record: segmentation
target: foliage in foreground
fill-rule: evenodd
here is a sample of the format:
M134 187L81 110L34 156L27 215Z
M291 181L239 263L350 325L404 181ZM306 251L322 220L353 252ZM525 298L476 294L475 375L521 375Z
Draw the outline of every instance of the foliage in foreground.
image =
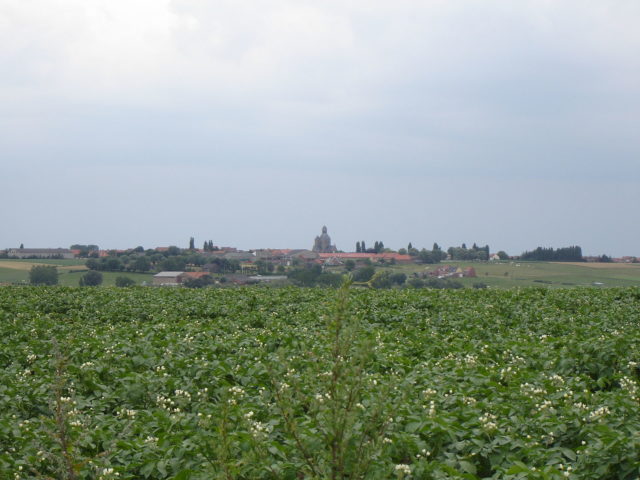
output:
M640 454L640 335L639 331L640 289L404 291L292 289L86 289L51 287L8 287L0 289L0 460L0 478L111 479L168 479L426 478L637 479Z

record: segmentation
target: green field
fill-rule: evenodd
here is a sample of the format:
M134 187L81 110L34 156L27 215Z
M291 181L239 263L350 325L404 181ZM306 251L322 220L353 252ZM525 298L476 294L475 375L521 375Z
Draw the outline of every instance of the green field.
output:
M86 260L80 259L73 260L39 259L35 260L31 259L13 260L0 259L0 284L27 284L29 281L29 271L33 265L53 265L58 267L58 280L60 285L65 286L78 286L80 279L88 270L84 265ZM144 283L151 284L153 280L153 274L147 274L124 272L101 272L103 275L103 286L114 286L116 277L125 276L131 278L140 286Z
M437 265L399 265L376 267L405 273L409 276L415 274L425 274L441 265L456 265L462 268L475 267L477 274L476 278L454 279L471 288L475 284L482 283L493 288L507 288L533 286L555 288L563 288L581 286L615 287L640 286L640 264L615 264L527 262L444 262ZM28 283L28 272L32 265L37 264L55 265L59 267L59 284L66 286L77 286L81 277L86 271L83 259L76 260L0 260L0 283ZM113 286L117 276L127 276L135 280L138 285L152 283L152 274L142 274L103 272L105 286ZM344 267L331 267L330 271L344 274Z
M181 289L127 288L1 287L0 296L0 479L23 479L285 479L590 479L594 480L637 479L640 473L640 288L513 289L509 290L345 290L291 288Z
M495 288L506 288L532 286L547 286L553 288L559 288L581 286L592 286L599 283L604 287L640 286L640 264L604 264L582 263L530 262L460 262L449 261L436 265L410 265L385 267L411 275L415 272L420 274L435 270L440 265L456 265L462 268L473 267L477 274L477 278L470 278L454 279L469 287L476 283L481 282Z

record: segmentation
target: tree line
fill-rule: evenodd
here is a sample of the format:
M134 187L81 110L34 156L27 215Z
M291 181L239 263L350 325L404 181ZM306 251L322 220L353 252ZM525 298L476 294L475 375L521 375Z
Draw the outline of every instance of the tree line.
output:
M581 246L569 246L571 247L557 248L559 249L539 247L532 251L525 251L520 256L520 260L545 261L551 261L580 262L584 261Z

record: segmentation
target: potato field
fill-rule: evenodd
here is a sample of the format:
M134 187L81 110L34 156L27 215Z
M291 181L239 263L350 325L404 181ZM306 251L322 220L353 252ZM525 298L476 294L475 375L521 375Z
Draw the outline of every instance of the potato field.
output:
M396 290L269 288L208 289L23 287L1 287L0 302L0 479L180 479L184 480L237 479L637 479L640 475L640 288L550 290L543 288L503 290Z

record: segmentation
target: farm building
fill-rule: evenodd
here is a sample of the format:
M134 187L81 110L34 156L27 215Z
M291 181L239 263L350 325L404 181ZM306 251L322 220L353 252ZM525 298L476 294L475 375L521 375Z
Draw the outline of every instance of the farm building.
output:
M9 257L24 259L22 258L59 259L74 259L74 254L71 250L62 248L50 249L42 248L44 249L34 248L19 248L15 249L9 249L7 252Z
M196 280L211 274L208 272L192 272L170 271L163 271L153 276L153 285L160 286L177 286L183 284L187 279Z
M180 274L179 279L180 283L183 283L185 280L190 279L199 279L203 277L210 276L210 272L206 271L203 271L199 272L184 272L181 276Z
M411 256L394 253L377 253L379 254L371 253L318 253L321 260L333 259L343 261L350 259L354 261L362 261L368 259L373 262L380 261L403 263L413 263L415 259Z
M153 285L160 286L174 286L179 285L182 281L182 276L185 272L177 271L164 271L157 274L153 276Z

